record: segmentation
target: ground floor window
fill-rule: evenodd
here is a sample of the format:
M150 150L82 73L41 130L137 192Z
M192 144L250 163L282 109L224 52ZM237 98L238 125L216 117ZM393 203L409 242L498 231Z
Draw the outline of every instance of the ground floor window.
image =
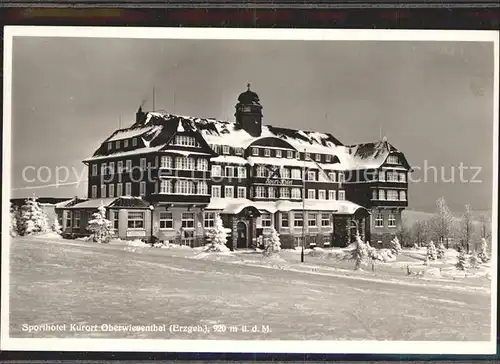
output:
M289 227L289 218L288 213L282 213L281 216L281 226L287 228Z
M376 216L375 221L375 227L382 227L384 226L384 222L383 215L380 213L379 212Z
M192 246L193 246L194 242L194 231L192 230L185 230L187 231L183 231L181 242L181 245Z
M182 218L181 220L183 229L194 229L194 213L182 213Z
M309 213L308 216L308 226L311 227L316 227L317 225L317 214L315 213Z
M118 229L119 217L119 211L112 211L114 210L110 211L111 216L110 216L112 224L113 224L113 229Z
M271 215L269 214L262 214L261 217L261 223L262 227L270 227L272 226L271 219Z
M160 223L160 229L173 229L173 215L171 212L161 211L159 215Z
M303 227L303 213L296 212L295 214L294 212L294 227Z
M216 212L205 212L204 215L204 228L212 228L214 227L215 213Z
M67 211L66 218L66 227L68 228L72 227L72 211Z
M144 212L129 211L128 214L128 228L133 229L143 229L144 227Z
M392 213L388 215L388 227L396 227L396 221L395 214L392 214Z
M303 237L301 236L295 236L294 239L295 246L296 248L298 247L302 247Z
M76 228L80 228L80 223L81 215L80 211L75 211L74 216L74 227Z
M321 226L323 227L327 227L331 225L330 213L322 213L321 216Z
M323 245L326 247L331 245L331 235L323 235Z

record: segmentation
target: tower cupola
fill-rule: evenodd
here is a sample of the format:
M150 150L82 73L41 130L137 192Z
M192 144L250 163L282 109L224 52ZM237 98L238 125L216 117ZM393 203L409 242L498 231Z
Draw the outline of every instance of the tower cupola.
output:
M262 107L260 103L259 96L254 92L250 90L250 84L247 84L247 90L239 95L238 102L235 107L236 129L243 129L251 135L257 137L261 135L262 131Z

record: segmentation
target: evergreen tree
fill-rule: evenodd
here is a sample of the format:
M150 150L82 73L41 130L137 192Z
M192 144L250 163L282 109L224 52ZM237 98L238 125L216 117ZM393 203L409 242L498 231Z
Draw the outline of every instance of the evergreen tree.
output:
M59 223L57 215L56 217L55 215L53 223L51 227L52 231L60 235L62 232L62 228L60 224Z
M469 263L472 268L476 268L480 266L481 261L478 257L476 253L472 253L474 254L470 255Z
M18 226L20 226L20 230L21 235L27 235L43 233L49 230L46 213L42 209L37 201L37 199L34 195L33 197L27 199L25 205L21 208L20 219Z
M361 264L367 263L369 253L366 245L362 240L359 234L360 233L356 234L356 239L355 243L354 248L351 252L351 258L356 261L355 262L355 270L357 270L361 269Z
M469 264L469 260L464 249L462 249L458 257L458 260L456 264L457 269L464 270L468 269L470 265Z
M436 248L433 241L430 241L427 247L427 251L426 258L428 261L433 261L437 259L437 253Z
M98 210L99 211L93 214L93 219L88 222L88 230L92 233L91 237L94 242L103 243L108 243L111 238L113 233L112 222L106 219L106 209L102 203Z
M397 236L395 236L390 242L389 247L391 251L394 255L398 255L401 251L402 249L399 240Z
M9 232L10 236L14 237L17 236L18 227L17 216L17 211L16 207L12 204L11 203L10 212L10 219Z
M214 227L209 231L208 236L209 241L206 251L215 252L224 252L230 250L226 245L227 241L228 229L224 227L220 214L216 213L214 219Z
M271 231L271 235L265 240L264 247L263 255L267 257L270 257L278 254L281 249L280 237L276 230L273 228Z
M481 238L480 246L479 248L478 257L481 261L481 262L485 263L489 261L489 259L487 251L487 242L485 238Z
M445 254L446 250L444 245L442 242L438 244L437 251L437 258L439 259L443 259L445 258Z
M442 197L436 201L437 206L437 210L432 220L432 226L435 236L439 242L446 241L450 237L453 225L453 217L446 203L445 199Z

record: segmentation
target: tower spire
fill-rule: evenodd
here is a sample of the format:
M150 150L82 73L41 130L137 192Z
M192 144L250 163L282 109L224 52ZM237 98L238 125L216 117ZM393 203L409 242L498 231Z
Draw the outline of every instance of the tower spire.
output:
M247 85L247 90L250 91L251 83L248 82Z

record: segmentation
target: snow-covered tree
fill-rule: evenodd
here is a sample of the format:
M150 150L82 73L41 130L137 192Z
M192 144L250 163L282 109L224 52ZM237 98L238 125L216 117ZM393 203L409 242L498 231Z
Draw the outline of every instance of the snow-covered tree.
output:
M481 261L478 257L476 253L474 253L470 255L469 261L470 267L475 268L479 267L480 263L481 265Z
M430 241L428 245L427 246L426 259L429 261L433 261L437 259L437 251L435 245L433 241Z
M356 234L356 239L354 245L353 243L354 247L355 248L350 251L350 258L355 261L355 270L359 270L361 268L361 264L367 263L367 261L369 257L369 253L367 245L364 243L359 234Z
M60 224L57 216L55 216L51 228L52 231L58 234L61 234L62 232L62 228Z
M438 242L444 241L448 244L448 239L451 235L453 223L453 217L446 203L445 199L442 197L436 201L437 206L437 210L432 220L432 227L434 235Z
M444 259L446 254L446 249L443 243L444 242L440 242L437 247L437 259Z
M224 252L230 250L226 245L227 241L228 229L224 227L220 214L216 213L214 219L214 227L209 231L208 236L209 241L206 251L215 252Z
M404 246L406 247L411 246L411 230L408 223L407 218L403 216L400 224L396 233L396 237L398 238L400 245L400 246Z
M264 246L263 255L267 257L269 257L277 255L281 249L281 244L279 235L276 230L272 228L270 236L264 241Z
M111 238L113 233L113 229L112 222L106 219L106 209L102 202L98 210L99 211L93 214L93 219L88 222L88 230L92 233L91 238L94 242L103 243L108 243Z
M481 262L485 263L489 261L489 259L487 251L487 242L485 238L481 238L481 240L479 250L477 255Z
M11 203L10 212L10 216L9 233L11 237L17 236L18 226L17 211L16 207L12 204Z
M491 237L491 215L488 213L481 213L479 216L480 230L480 234L481 238L483 238L487 240Z
M464 249L463 248L458 256L458 260L456 264L457 269L464 270L468 269L470 265L469 262L469 260L466 254Z
M396 235L391 241L390 240L389 247L390 249L392 254L397 255L401 252L402 249L398 238Z
M473 232L473 227L470 208L470 205L465 205L465 209L462 217L460 221L459 238L462 244L466 249L467 253L471 252L470 251L470 243Z
M410 237L412 241L417 247L424 246L425 242L429 240L430 226L429 222L427 221L415 221L411 227L410 232Z
M46 214L40 206L35 196L34 196L27 199L25 205L21 209L18 223L19 231L21 235L27 235L43 233L48 231L49 227Z

